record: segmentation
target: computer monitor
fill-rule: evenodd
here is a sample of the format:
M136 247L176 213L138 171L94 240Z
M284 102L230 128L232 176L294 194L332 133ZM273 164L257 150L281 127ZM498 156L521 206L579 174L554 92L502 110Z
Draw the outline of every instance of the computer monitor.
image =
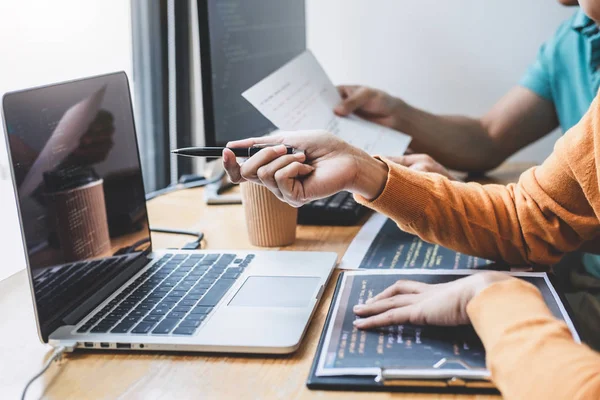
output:
M198 0L201 72L202 81L205 142L207 146L224 146L228 141L267 134L275 129L272 123L260 114L241 94L249 88L305 50L306 42L305 0L300 0Z

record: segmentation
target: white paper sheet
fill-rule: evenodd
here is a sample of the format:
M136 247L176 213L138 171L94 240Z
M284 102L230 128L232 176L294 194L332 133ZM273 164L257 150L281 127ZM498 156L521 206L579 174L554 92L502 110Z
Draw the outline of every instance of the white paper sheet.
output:
M43 173L54 169L70 154L79 146L79 142L81 137L86 131L96 116L102 101L106 88L104 85L103 87L70 108L65 113L61 118L48 141L45 145L27 174L19 189L19 193L22 198L29 196L43 181Z
M337 268L347 270L352 270L359 269L360 266L375 238L387 220L388 219L384 214L374 213L363 226L350 244Z
M336 88L312 53L306 51L246 91L242 95L267 118L281 130L327 130L337 135L345 141L370 153L388 156L398 156L404 154L411 140L410 136L380 125L365 120L353 115L344 118L336 116L333 110L342 100Z

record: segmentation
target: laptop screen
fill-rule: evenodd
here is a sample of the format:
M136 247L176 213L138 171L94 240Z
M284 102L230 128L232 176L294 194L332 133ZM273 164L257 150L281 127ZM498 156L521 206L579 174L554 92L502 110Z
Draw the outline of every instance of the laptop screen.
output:
M4 116L22 227L33 285L40 330L44 340L58 327L76 322L96 305L114 289L115 282L131 275L138 267L139 256L151 247L144 190L127 78L124 72L87 79L7 94L3 100Z

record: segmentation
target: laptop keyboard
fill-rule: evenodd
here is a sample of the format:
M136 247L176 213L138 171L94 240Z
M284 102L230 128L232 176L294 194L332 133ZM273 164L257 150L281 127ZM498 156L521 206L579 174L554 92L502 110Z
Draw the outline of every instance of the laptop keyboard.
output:
M348 192L340 192L329 197L310 202L299 208L298 213L298 223L304 225L322 225L345 226L354 225L358 223L366 213L369 210L355 201L352 194Z
M233 254L166 254L148 269L76 331L80 333L148 334L161 335L173 334L178 335L192 335L253 259L254 255L250 254L243 259Z
M79 298L95 285L101 283L100 279L110 277L127 267L133 257L121 256L82 262L72 263L46 270L45 272L34 278L34 288L36 295L38 307L38 314L45 316L50 315L69 299ZM113 274L109 271L113 268Z

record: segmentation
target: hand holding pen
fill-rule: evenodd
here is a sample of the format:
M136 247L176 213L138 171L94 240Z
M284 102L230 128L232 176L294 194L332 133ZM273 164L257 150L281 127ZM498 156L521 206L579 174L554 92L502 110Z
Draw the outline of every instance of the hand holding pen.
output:
M323 198L344 190L360 194L368 198L374 198L380 193L387 179L387 165L330 133L325 131L302 131L236 141L228 143L228 149L223 150L223 160L224 166L232 182L237 183L247 180L266 186L280 199L296 207L316 199ZM302 153L288 154L286 145L273 146L263 149L240 165L237 163L235 154L231 149L247 148L258 144L281 143L297 149L302 149Z
M221 157L226 147L190 147L186 148L182 148L170 151L174 154L184 156L199 157ZM246 148L228 148L234 153L236 157L251 157L263 149L270 147L281 146L280 144L274 143L267 143L263 144L256 144ZM282 145L286 147L286 154L290 155L302 152L289 145Z

